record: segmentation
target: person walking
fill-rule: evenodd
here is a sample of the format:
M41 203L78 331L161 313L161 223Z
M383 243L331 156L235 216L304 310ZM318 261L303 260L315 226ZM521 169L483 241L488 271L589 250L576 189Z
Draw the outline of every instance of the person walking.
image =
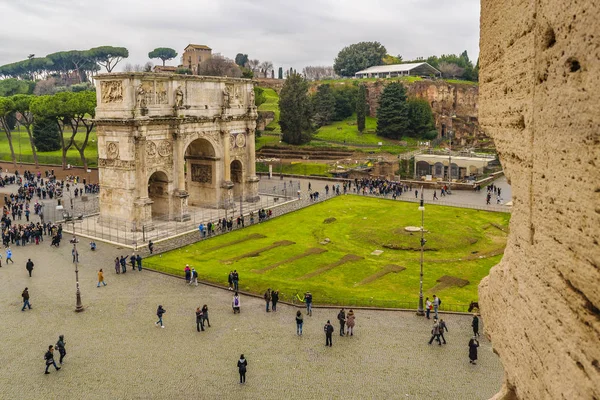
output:
M344 331L346 320L346 315L343 307L338 314L338 316L337 316L340 326L340 336L344 336Z
M28 259L28 262L26 264L26 268L29 274L29 277L32 277L32 271L34 267L34 263L30 260L32 259Z
M447 333L448 331L448 329L446 324L444 320L440 318L439 323L440 334L442 341L443 339L443 344L447 344L446 340L444 336L444 329Z
M188 264L187 263L184 269L185 277L186 284L189 284L191 279L191 270Z
M114 264L115 270L117 274L120 274L121 270L120 260L118 256L115 259Z
M98 280L97 287L100 287L101 282L105 287L107 285L106 282L104 282L103 270L101 268L98 272Z
M125 256L121 256L119 261L120 261L121 268L121 272L122 274L126 273L126 258Z
M154 324L158 326L159 322L162 329L163 328L164 328L162 317L163 317L164 313L166 313L166 311L163 307L162 305L159 305L156 313L158 317L158 321Z
M154 247L154 243L150 240L148 244L148 248L151 255L153 254Z
M26 306L27 307L30 309L32 308L29 301L30 296L29 295L28 288L26 287L22 293L23 302L23 306L21 311L25 311Z
M241 354L240 358L237 363L237 365L240 377L240 384L244 384L246 381L246 375L248 363L243 354Z
M426 318L429 319L430 319L430 312L432 308L432 304L428 297L426 299Z
M296 314L297 336L302 336L303 320L302 314L300 310L298 310Z
M52 345L50 345L44 357L45 361L46 368L45 369L45 374L49 374L49 368L52 364L55 368L57 372L59 370L62 368L57 366L54 360L54 356L53 354L54 350Z
M268 288L264 295L264 299L266 303L266 312L270 312L269 307L271 299L271 290L272 289Z
M312 295L310 292L306 292L304 296L304 302L306 303L307 315L312 316L312 302L313 300Z
M437 319L434 319L434 324L431 332L432 334L430 341L429 340L428 344L431 345L434 339L437 340L439 345L441 346L440 333L440 328Z
M233 313L236 314L236 313L240 313L240 300L239 296L237 292L235 292L233 297L232 304Z
M469 344L469 355L470 363L476 365L476 363L478 356L478 351L479 343L477 339L477 336L474 336L470 339Z
M347 334L351 336L353 336L353 331L355 324L355 317L354 313L352 309L350 309L346 317Z
M196 320L197 330L198 332L203 331L204 331L204 326L203 313L201 308L199 307L198 306L195 313L196 315Z
M334 329L330 322L330 320L328 320L324 327L324 331L326 336L326 346L332 347L332 334L334 331Z
M6 251L6 263L7 265L9 261L14 264L14 261L12 259L12 251L9 246Z
M472 327L474 336L476 337L480 336L479 331L479 320L476 314L473 314Z
M60 335L55 347L59 352L60 356L59 362L62 366L63 360L66 355L65 343L64 339L64 335Z
M194 267L191 271L190 285L195 284L195 286L198 286L198 274Z
M136 270L136 257L134 253L130 256L129 260L130 260L131 269L134 271Z
M278 311L277 310L277 305L279 298L279 292L278 290L274 290L271 294L272 310L274 312Z
M205 325L209 327L211 326L210 323L209 319L208 308L206 304L202 306L203 320L203 321Z
M142 271L142 258L139 253L136 257L136 261L139 273L140 272Z

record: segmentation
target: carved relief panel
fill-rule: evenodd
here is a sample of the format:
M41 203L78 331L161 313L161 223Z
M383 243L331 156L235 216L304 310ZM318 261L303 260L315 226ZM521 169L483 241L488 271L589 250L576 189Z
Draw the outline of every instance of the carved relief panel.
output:
M108 159L117 159L119 156L119 149L118 142L109 141L106 145L106 154Z
M240 149L246 147L247 137L246 139L246 134L242 133L237 133L239 134L231 134L230 137L230 146L231 150L235 150L236 148Z
M121 103L123 100L123 87L121 81L101 81L101 103Z
M212 165L196 164L191 164L191 180L194 182L204 183L208 183L208 184L212 183Z

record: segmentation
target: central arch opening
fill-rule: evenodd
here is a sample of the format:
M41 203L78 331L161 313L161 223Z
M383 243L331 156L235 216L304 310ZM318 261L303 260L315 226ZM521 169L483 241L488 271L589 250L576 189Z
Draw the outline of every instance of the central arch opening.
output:
M200 138L195 140L188 145L184 155L186 166L186 188L189 194L188 204L193 206L214 207L218 206L217 182L219 182L216 153L214 147L208 140Z

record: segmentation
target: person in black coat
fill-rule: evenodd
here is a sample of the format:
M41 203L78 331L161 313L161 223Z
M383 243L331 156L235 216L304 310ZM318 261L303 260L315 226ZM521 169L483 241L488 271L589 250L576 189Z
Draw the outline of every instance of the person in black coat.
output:
M248 363L243 354L242 354L239 359L237 365L239 371L240 379L240 384L241 384L245 383L246 379L246 374Z
M332 334L334 331L334 329L330 322L330 320L328 320L324 327L324 331L326 335L326 346L332 347Z
M34 263L30 260L32 259L28 259L28 262L26 264L26 268L29 274L29 277L32 277L32 271L34 267Z
M479 320L476 314L474 314L473 317L472 323L473 333L475 337L480 336L479 331Z
M479 347L479 343L476 336L472 336L474 337L469 341L469 355L470 363L475 364L476 364L478 351L477 348Z
M52 365L55 367L56 371L60 370L61 368L57 366L54 360L53 352L54 350L52 345L50 345L47 352L46 352L44 357L45 361L46 368L45 369L45 374L49 374L48 368Z

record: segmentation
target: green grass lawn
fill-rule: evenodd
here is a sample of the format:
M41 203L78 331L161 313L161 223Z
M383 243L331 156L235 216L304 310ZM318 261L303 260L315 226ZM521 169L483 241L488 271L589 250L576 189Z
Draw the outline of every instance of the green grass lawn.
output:
M267 131L274 133L281 133L279 122L279 118L280 114L278 102L279 102L279 97L276 91L272 89L268 88L263 88L266 99L265 103L261 104L258 108L259 111L273 111L275 114L275 118L267 127Z
M279 173L311 176L332 176L327 172L333 168L330 165L321 163L305 163L299 162L291 163L273 163L273 173ZM268 163L262 163L256 162L256 172L268 172Z
M27 131L23 128L12 132L13 146L18 163L20 158L21 162L29 163L33 163L32 151ZM97 142L96 132L92 131L85 151L86 157L89 166L96 166L98 157ZM37 152L40 164L47 164L60 165L62 162L62 150L48 152ZM8 140L4 132L0 132L0 161L11 161L11 155ZM72 146L67 153L67 163L77 166L82 166L82 162L78 151ZM79 132L74 139L80 146L85 138L85 132ZM64 136L66 140L70 139L71 132L65 132Z
M236 269L240 274L240 289L261 294L268 288L279 289L284 299L289 300L297 293L312 292L317 303L416 307L418 299L420 260L419 233L405 232L404 226L420 226L421 216L416 204L349 195L339 197L269 221L146 259L148 267L182 276L186 262L196 268L202 280L226 285L229 271ZM424 261L424 295L431 297L435 292L443 300L442 307L447 308L477 300L477 287L481 279L489 273L489 269L500 261L506 240L510 214L428 205L425 212L426 243ZM440 287L436 281L444 275L469 281L465 287L452 286ZM330 267L348 254L363 257L359 260ZM405 267L404 271L382 275L381 271L391 265ZM279 241L292 241L292 244L261 251ZM311 250L324 252L282 262ZM238 242L258 233L264 237ZM380 256L370 255L374 250L384 250ZM328 237L331 242L325 245L319 243ZM323 223L327 218L336 218L332 223Z

